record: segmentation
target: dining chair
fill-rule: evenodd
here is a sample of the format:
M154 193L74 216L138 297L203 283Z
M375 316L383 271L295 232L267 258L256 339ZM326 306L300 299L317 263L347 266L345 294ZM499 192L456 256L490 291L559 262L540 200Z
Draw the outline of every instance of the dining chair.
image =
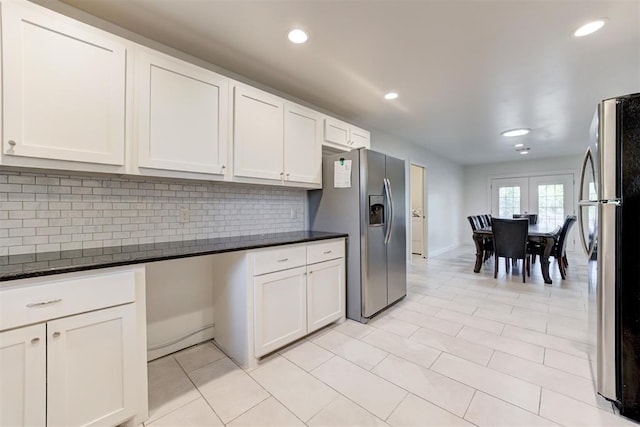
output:
M533 225L537 224L538 216L537 214L532 214L527 213L523 214L513 214L513 218L516 219L527 218L529 221L529 225Z
M556 236L554 244L550 253L556 260L562 279L566 279L566 269L568 266L568 261L566 255L567 236L573 225L577 219L575 215L567 215L561 229ZM534 257L537 255L542 256L543 249L541 245L537 244L530 244L529 248L529 253Z
M528 221L524 219L504 219L494 218L492 222L494 257L494 278L497 278L499 258L504 256L506 272L508 273L510 269L509 264L510 259L515 260L522 259L522 276L523 284L525 281L525 273L530 276L530 258L527 251Z

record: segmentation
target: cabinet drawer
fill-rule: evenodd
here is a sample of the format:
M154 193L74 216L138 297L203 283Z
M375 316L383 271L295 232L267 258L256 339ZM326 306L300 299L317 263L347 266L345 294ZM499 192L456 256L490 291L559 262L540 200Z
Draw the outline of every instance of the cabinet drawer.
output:
M131 302L135 300L135 271L130 271L119 272L56 280L38 285L21 287L0 291L0 330L12 328L28 324L40 322L84 312Z
M307 248L307 264L311 264L344 257L345 255L345 241L342 239L338 240L334 240L327 242L310 244Z
M257 252L254 255L254 275L258 275L306 265L306 253L305 246L288 247L284 246L283 247Z

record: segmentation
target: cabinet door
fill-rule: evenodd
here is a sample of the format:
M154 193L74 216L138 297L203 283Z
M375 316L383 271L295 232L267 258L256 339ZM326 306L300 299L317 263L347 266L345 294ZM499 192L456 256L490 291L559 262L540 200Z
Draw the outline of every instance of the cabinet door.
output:
M228 110L228 79L210 71L160 53L137 47L136 54L136 73L138 164L142 167L168 170L217 174L223 174L226 167L228 136L227 132Z
M307 305L308 333L312 332L334 321L339 319L345 315L345 277L344 258L328 261L308 266L307 287L307 294L308 300Z
M305 335L307 331L306 310L307 306L306 267L302 267L254 277L254 305L255 357L260 357L281 347Z
M322 168L321 164L322 156L321 131L322 122L320 114L314 111L295 104L286 103L285 107L284 130L284 163L285 181L290 181L320 185L322 180Z
M370 132L366 130L353 126L351 126L350 131L350 137L351 147L355 149L360 148L370 148Z
M324 139L325 141L341 145L346 148L350 148L350 126L349 124L333 118L327 117L326 116L324 126Z
M282 99L256 89L242 85L237 85L234 91L234 175L241 177L282 180L284 175L283 168L283 155L284 103Z
M136 400L136 374L135 370L136 352L136 317L134 303L49 321L47 325L48 364L47 387L47 426L117 425L135 414Z
M45 426L46 410L46 355L45 324L43 323L0 333L0 426Z
M117 165L124 165L125 119L126 42L99 30L27 2L2 2L3 98L4 128L3 153L7 155Z

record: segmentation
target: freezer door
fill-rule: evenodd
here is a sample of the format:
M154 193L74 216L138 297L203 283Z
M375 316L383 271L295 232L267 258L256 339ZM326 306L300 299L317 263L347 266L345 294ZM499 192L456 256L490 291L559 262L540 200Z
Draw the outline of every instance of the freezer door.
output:
M365 150L359 150L364 176L362 176L364 185L362 187L365 203L361 208L361 214L365 220L362 246L364 250L361 257L362 269L362 312L364 317L370 317L387 306L387 248L385 240L390 207L388 201L385 197L385 155L376 152ZM376 212L369 211L377 208Z
M388 226L390 231L387 246L387 259L388 303L391 304L406 295L406 258L407 254L406 241L406 219L405 196L405 165L403 160L386 156L386 177L393 208L391 215L391 220Z

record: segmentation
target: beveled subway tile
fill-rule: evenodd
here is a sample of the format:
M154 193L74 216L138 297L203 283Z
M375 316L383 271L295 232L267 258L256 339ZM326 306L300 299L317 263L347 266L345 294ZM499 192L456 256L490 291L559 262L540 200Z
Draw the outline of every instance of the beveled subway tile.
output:
M558 426L558 424L518 407L479 391L477 391L465 415L465 419L480 427L523 427L546 426Z
M334 357L311 372L313 375L337 391L383 420L387 418L408 392L382 378L358 366L339 357Z
M342 357L368 370L372 368L388 355L388 353L370 345L364 342L343 334L333 330L320 337L313 340L312 342L324 348L329 351Z
M465 325L497 334L500 334L505 325L504 323L498 321L485 319L474 315L471 315L454 312L447 310L442 310L438 313L437 317L447 320L464 324Z
M453 354L465 359L481 365L487 364L493 352L491 348L468 341L460 338L454 337L424 328L420 328L410 339L410 340L432 347L447 353Z
M596 406L596 394L594 390L592 381L545 365L527 360L497 351L492 357L488 367L543 387L556 392L561 393L589 404Z
M457 337L498 350L536 362L542 363L544 359L544 348L540 346L509 338L473 328L465 326L460 332Z
M453 380L448 377L432 371L400 358L390 355L372 371L377 375L430 402L459 416L463 416L473 395L474 391L472 387Z
M254 379L290 411L303 421L308 420L339 395L336 392L319 380L283 357L277 357L263 364L258 368L250 373Z
M431 369L462 383L470 386L532 412L537 412L539 403L540 387L536 385L486 367L478 365L455 356L444 353L432 366Z
M441 353L439 350L432 348L411 340L397 336L391 333L381 330L379 330L365 337L364 341L378 348L427 368L434 362Z
M409 394L394 411L388 419L388 423L395 427L406 427L427 425L443 427L466 426L472 427L472 424L459 417L454 415L431 403L412 394Z
M448 335L455 336L463 326L461 323L454 322L427 315L414 311L403 309L397 309L390 315L396 318L415 325L444 333Z

